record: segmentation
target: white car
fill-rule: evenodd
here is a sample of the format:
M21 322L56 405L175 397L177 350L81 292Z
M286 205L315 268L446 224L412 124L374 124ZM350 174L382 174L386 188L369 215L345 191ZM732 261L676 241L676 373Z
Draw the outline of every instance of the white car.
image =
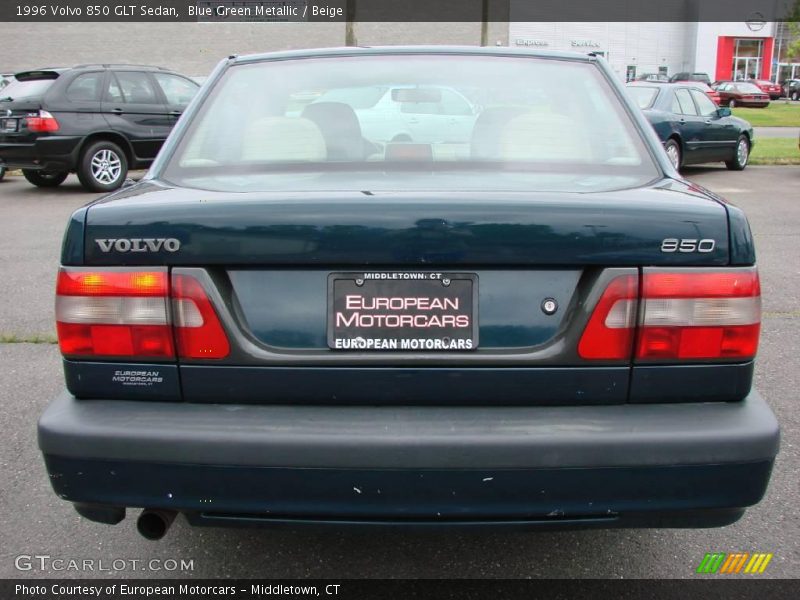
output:
M431 144L452 143L461 144L469 142L480 109L459 92L452 88L434 86L428 87L398 86L370 86L334 89L324 93L312 103L341 103L349 105L356 113L364 137L371 142L384 144L388 142L413 142Z

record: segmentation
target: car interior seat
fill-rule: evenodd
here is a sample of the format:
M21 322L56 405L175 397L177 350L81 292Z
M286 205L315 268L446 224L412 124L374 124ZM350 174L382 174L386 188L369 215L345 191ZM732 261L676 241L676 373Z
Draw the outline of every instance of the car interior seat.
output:
M498 160L500 151L501 136L509 122L513 119L527 112L527 109L519 107L492 107L484 110L475 121L471 139L470 151L472 160Z
M273 162L318 162L327 160L326 141L319 127L311 119L292 117L263 117L252 122L243 134L241 156L244 161Z
M591 160L592 149L581 127L570 116L549 112L528 112L510 119L500 133L499 159L506 161L548 161L587 162Z
M307 105L301 113L301 117L312 121L319 129L324 139L327 151L328 160L339 161L360 161L364 159L368 152L370 144L364 139L358 118L353 108L347 104L339 102L320 102Z

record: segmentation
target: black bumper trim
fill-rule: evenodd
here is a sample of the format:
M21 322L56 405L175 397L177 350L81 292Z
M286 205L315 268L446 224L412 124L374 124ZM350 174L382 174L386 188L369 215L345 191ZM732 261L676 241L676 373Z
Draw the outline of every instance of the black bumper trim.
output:
M537 469L579 467L629 467L745 463L774 460L779 447L779 428L771 409L755 390L740 402L558 407L354 407L208 404L106 400L77 400L65 392L49 406L39 422L39 444L44 454L66 458L116 460L149 463L177 463L251 467L374 469Z
M249 527L335 529L349 528L390 529L396 528L425 530L435 528L489 529L493 531L500 529L517 531L528 530L615 528L699 528L721 527L737 522L744 514L746 509L740 508L726 509L710 509L655 512L629 512L607 516L534 517L499 519L390 519L372 520L319 518L307 519L292 517L273 517L266 515L230 514L207 512L185 512L189 524L197 526Z
M0 143L0 159L6 162L9 168L53 170L74 170L77 166L79 148L84 136L48 136L37 138L35 142L29 143Z
M542 406L563 406L620 404L626 401L630 367L515 368L403 367L277 367L180 365L184 400L201 403L217 403L221 397L235 397L240 404L252 404L398 406Z
M640 365L634 366L631 372L630 395L630 402L643 403L734 401L745 398L752 388L754 361L738 364L697 365L689 364L677 366L669 365L648 366Z
M769 462L692 466L555 469L300 469L174 464L45 457L53 488L61 498L75 502L123 507L136 506L199 513L202 518L220 521L240 518L249 521L264 519L324 521L346 520L370 523L430 523L455 524L482 521L500 522L510 520L563 522L567 526L581 521L606 520L630 513L662 514L679 511L736 509L758 503L766 488L773 463Z

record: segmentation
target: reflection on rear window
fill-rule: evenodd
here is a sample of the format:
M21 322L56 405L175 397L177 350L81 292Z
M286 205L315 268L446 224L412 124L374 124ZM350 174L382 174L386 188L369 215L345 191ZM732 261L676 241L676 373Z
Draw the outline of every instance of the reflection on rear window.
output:
M656 178L656 169L630 119L598 67L594 63L525 57L429 55L385 55L287 60L231 66L201 108L165 168L165 179L185 186L236 191L334 186L330 173L351 173L334 183L364 190L364 177L380 187L379 173L405 172L406 185L453 186L450 177L430 177L431 173L463 173L458 179L466 189L494 187L592 190L634 186Z
M756 85L748 83L739 83L735 84L737 91L744 93L763 93L761 89L756 86Z
M22 81L14 80L7 86L2 89L2 96L17 99L41 96L51 87L55 80L48 77L48 79L38 79Z
M379 101L386 91L386 87L372 86L364 87L337 89L328 90L319 97L317 101L324 102L343 102L355 109L365 109L373 107ZM300 99L302 102L302 94Z
M628 92L640 108L646 109L651 107L658 93L658 88L653 87L635 86L631 86L627 88Z

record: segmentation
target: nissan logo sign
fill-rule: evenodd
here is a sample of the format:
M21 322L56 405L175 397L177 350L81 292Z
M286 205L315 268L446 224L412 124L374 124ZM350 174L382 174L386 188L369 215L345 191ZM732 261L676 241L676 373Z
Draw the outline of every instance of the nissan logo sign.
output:
M766 21L762 13L758 12L754 12L745 22L748 28L752 31L759 31L765 27Z

